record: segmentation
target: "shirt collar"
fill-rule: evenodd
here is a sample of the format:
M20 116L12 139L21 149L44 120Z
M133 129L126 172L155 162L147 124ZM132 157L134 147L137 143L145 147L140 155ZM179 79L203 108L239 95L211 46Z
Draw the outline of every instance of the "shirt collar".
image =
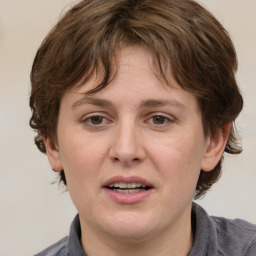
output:
M77 214L73 221L71 225L70 231L68 239L68 246L69 256L86 256L86 255L83 250L80 242L81 236L81 230L79 218L79 215Z
M193 246L188 256L203 256L207 255L216 256L218 252L218 247L219 249L217 238L217 232L216 225L211 218L203 208L195 203L193 203L192 208L192 221L194 221L195 227L194 241Z

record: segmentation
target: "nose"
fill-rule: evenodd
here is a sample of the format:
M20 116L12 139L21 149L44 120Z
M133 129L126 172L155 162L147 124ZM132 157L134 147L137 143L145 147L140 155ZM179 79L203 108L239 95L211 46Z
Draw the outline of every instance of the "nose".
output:
M113 136L114 138L111 145L110 154L109 152L110 157L113 162L118 163L124 167L130 167L137 164L141 162L145 159L146 154L143 145L143 140L141 135L140 128L136 126L137 125L129 122L127 122L119 125L115 131Z

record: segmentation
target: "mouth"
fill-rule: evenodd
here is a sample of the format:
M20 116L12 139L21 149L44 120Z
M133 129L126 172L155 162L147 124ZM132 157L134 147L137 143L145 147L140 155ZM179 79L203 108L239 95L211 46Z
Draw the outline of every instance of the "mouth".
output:
M148 198L154 193L155 189L155 187L151 183L144 179L140 177L134 176L130 177L116 176L109 179L103 184L103 188L109 198L117 203L122 204L134 204L139 203L146 200Z
M118 193L125 193L123 194L132 193L137 193L145 191L150 189L152 187L147 186L147 185L135 182L128 182L130 183L122 182L114 182L105 187L105 188L109 189Z

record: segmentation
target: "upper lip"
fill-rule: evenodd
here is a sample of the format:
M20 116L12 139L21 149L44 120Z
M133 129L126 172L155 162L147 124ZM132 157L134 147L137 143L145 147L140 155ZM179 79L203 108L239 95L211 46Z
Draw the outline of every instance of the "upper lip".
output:
M110 178L103 183L103 187L108 187L110 184L122 182L127 183L139 183L148 187L152 188L154 187L152 183L151 183L145 179L141 177L133 176L128 177L120 176L115 176Z

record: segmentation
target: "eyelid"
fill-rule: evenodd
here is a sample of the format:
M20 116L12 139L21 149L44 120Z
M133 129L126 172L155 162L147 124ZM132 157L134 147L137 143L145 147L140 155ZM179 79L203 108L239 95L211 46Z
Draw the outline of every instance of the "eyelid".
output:
M101 111L103 112L99 111L93 111L95 112L91 111L93 112L89 112L85 114L83 114L81 119L85 119L90 117L99 116L109 119L111 119L107 116L109 116L109 114L105 112Z
M164 117L170 120L175 120L175 119L172 115L161 112L153 112L148 115L149 118L153 117L158 116Z
M87 126L96 127L98 126L99 127L112 122L111 119L112 118L106 117L108 116L104 113L100 112L92 112L94 113L90 113L85 115L81 118L81 122L87 125ZM101 124L97 125L91 123L90 125L87 121L91 119L89 118L93 118L94 117L101 117L106 120L108 121Z
M158 126L165 126L175 121L175 118L174 117L169 115L170 114L166 114L161 112L155 112L150 114L149 114L146 120L147 123L149 123L149 120L155 117L162 117L166 119L167 121L167 123L161 124L153 124L151 125Z

